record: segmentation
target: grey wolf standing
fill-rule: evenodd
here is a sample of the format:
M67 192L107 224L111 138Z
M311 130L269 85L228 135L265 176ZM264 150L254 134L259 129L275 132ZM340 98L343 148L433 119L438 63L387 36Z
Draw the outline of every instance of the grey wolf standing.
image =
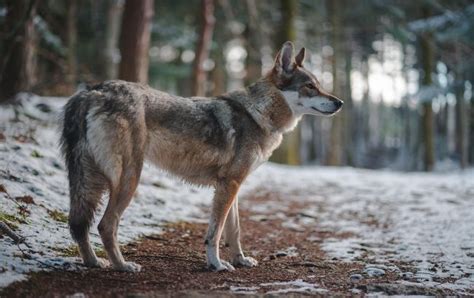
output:
M205 239L207 263L211 270L234 270L234 266L256 266L258 261L244 255L241 247L237 195L241 184L248 175L268 158L281 142L283 134L293 129L304 114L321 115L332 115L341 109L344 102L322 90L315 76L302 65L306 53L304 48L293 58L293 44L287 41L276 56L273 68L264 76L244 90L236 91L212 98L183 98L155 90L143 85L121 81L107 81L74 95L65 106L62 136L62 148L68 168L70 192L70 204L69 223L72 236L77 242L85 265L93 267L105 267L108 261L97 258L90 244L88 233L97 206L103 193L109 191L110 197L105 212L98 226L99 232L109 259L114 269L125 271L140 271L140 265L125 261L119 249L117 238L117 228L122 214L130 202L138 184L144 160L148 160L159 167L192 183L215 187L209 226ZM223 233L233 255L232 263L221 260L219 256L219 241Z

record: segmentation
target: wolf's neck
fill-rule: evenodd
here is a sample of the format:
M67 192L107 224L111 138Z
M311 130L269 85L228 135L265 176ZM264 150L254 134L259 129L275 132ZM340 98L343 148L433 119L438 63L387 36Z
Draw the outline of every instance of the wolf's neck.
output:
M288 105L281 92L269 82L264 79L262 79L246 88L246 96L240 97L241 102L259 125L266 131L269 133L284 133L293 129L299 121L301 117L295 117L291 109Z

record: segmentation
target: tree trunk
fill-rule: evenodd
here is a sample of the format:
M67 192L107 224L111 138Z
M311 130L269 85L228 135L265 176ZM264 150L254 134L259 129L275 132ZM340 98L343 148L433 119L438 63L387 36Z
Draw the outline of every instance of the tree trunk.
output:
M261 53L262 35L260 31L259 19L257 3L255 0L246 0L247 7L249 20L245 33L245 37L247 54L246 63L246 68L245 85L249 85L253 83L262 76L262 68Z
M67 68L66 83L70 86L71 90L75 89L77 78L77 65L76 54L77 32L76 20L77 14L77 0L68 0L67 17L67 53Z
M469 116L467 126L468 124L468 131L467 133L469 137L468 138L468 142L467 147L471 149L468 150L468 159L470 164L474 164L474 113L474 96L471 96L469 112L468 113Z
M345 60L345 90L343 99L344 101L343 117L344 129L343 133L344 139L344 146L345 164L349 166L354 166L354 153L355 153L353 144L355 144L353 140L357 134L357 130L355 125L353 125L352 116L354 112L353 110L352 93L351 77L352 63L352 55L353 49L349 46L344 46ZM349 43L350 36L346 35L345 41Z
M456 151L459 158L460 165L463 169L467 167L468 163L468 137L467 133L468 123L467 112L468 112L466 103L464 99L463 89L464 85L460 77L456 77L457 82L458 80L455 92L456 98Z
M332 30L332 37L333 57L332 61L333 75L333 94L342 94L341 80L338 74L343 54L341 47L342 30L341 26L342 24L340 10L342 8L342 4L340 0L330 0L327 2ZM332 119L332 123L330 137L330 146L328 152L327 161L327 165L338 166L342 164L342 132L343 120L340 114Z
M362 126L362 136L363 148L365 152L370 142L370 126L369 122L370 118L369 116L370 106L369 98L370 96L369 73L369 66L368 57L366 57L362 64L362 72L364 79L366 83L366 90L365 88L361 106L361 121L360 125Z
M5 28L10 31L6 31L4 35L2 50L2 59L0 67L0 102L4 102L12 98L16 94L21 91L30 91L36 81L36 61L35 57L36 45L36 37L33 20L36 13L37 0L24 1L12 0L6 0L7 14L5 18Z
M299 124L295 129L295 130L285 135L280 146L273 154L270 160L275 162L293 165L299 165L301 162L299 149L300 151L301 135L300 137L301 128ZM282 17L279 33L277 37L277 43L276 48L280 48L285 41L296 41L296 35L295 20L297 13L298 2L295 0L281 0L280 4Z
M432 103L432 99L423 99L422 108L422 119L423 151L424 171L432 171L435 163L434 148L434 125ZM424 72L424 76L422 82L422 88L425 87L431 86L433 82L431 74L434 68L434 54L432 33L426 31L421 38L421 47L422 67ZM430 12L425 6L423 13L425 18L430 17Z
M222 50L218 49L217 51L214 51L214 56L215 66L212 72L212 77L213 85L212 94L213 96L217 96L222 94L226 92L226 77L225 62L225 58Z
M120 45L121 61L119 71L119 78L128 81L144 83L148 83L148 75L149 57L148 53L150 41L151 25L153 14L154 4L154 0L143 0L139 1L133 0L126 0L124 10L120 40Z
M215 21L214 14L214 0L201 0L201 21L199 37L195 52L196 54L194 63L193 76L193 92L195 96L206 96L206 88L207 74L204 68L204 62L208 59L211 45Z
M117 77L118 63L120 55L118 48L118 44L120 33L120 24L122 19L122 15L124 7L122 0L108 0L107 7L107 17L105 37L105 49L104 53L105 69L105 73L106 79L114 79Z

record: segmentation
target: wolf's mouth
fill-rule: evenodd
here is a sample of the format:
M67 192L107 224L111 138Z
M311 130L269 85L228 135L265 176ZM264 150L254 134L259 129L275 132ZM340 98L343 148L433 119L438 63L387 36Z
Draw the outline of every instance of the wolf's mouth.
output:
M335 112L322 111L314 107L312 107L310 108L320 113L327 115L333 114Z

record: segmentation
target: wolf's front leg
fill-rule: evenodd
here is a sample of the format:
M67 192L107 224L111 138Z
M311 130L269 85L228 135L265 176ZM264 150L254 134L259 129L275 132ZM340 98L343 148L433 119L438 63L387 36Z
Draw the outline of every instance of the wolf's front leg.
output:
M224 234L225 233L225 242L230 248L232 256L232 264L236 266L253 267L259 264L254 258L244 256L241 246L240 239L240 225L239 221L238 200L237 196L226 219Z
M235 270L231 264L225 261L220 260L219 253L219 243L227 216L235 200L240 186L240 182L233 180L220 180L217 184L213 201L210 220L208 229L205 241L206 249L207 263L209 268L214 271L221 271L226 270L231 271Z

